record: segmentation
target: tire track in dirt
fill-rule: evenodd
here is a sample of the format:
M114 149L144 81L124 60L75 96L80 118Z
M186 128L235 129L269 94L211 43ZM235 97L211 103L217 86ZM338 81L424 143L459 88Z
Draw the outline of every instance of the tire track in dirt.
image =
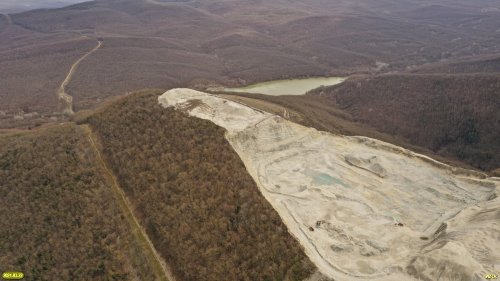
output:
M104 172L105 176L112 184L112 189L124 214L132 229L132 231L147 258L157 277L162 281L176 281L166 264L157 252L147 234L133 213L133 209L124 192L120 187L116 178L105 162L99 149L91 128L87 125L83 125L81 126L89 138L90 143L96 154L99 161L99 164Z
M93 49L85 54L80 58L71 66L70 70L65 79L61 84L57 92L58 99L59 101L60 111L65 114L74 114L73 107L73 97L68 94L65 90L66 86L68 85L72 78L78 66L83 60L96 51L102 46L102 41L98 41L98 45Z

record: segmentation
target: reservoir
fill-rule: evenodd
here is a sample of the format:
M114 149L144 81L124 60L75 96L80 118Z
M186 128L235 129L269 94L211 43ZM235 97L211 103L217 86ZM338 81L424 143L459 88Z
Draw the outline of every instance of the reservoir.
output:
M224 91L229 92L234 92L255 93L278 96L281 95L302 95L311 90L317 88L321 86L330 86L338 84L343 82L346 78L336 77L318 77L316 78L295 79L287 80L278 80L259 83L243 87L233 88L225 88Z

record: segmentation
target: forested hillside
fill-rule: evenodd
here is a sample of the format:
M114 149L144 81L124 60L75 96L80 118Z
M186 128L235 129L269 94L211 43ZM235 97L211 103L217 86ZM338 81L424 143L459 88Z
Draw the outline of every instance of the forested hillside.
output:
M0 127L10 128L50 122L57 117L57 91L73 64L101 40L103 46L81 62L66 87L67 93L73 97L75 111L94 108L108 98L147 88L233 86L278 79L318 76L339 76L412 70L435 63L454 64L429 71L436 72L487 72L498 68L498 60L494 58L500 51L498 27L500 23L500 6L497 1L434 0L430 1L392 0L381 1L359 0L354 4L349 1L326 1L312 0L296 1L200 0L178 1L138 0L101 0L86 2L58 9L42 9L0 16L0 111L5 111L5 119L0 115ZM453 63L476 58L484 59L491 56L492 61L479 62L471 67Z
M88 121L99 136L110 166L133 205L139 218L156 248L172 269L178 280L301 280L309 276L314 270L314 266L304 254L298 243L289 233L278 215L261 194L239 158L225 139L223 129L207 121L189 117L172 109L164 109L158 104L157 97L163 91L147 91L121 100L90 117Z
M443 75L385 75L351 79L340 85L315 91L316 94L333 101L335 107L349 113L356 121L370 126L379 131L406 139L409 143L428 148L443 156L459 159L477 168L485 170L493 170L500 167L500 129L500 78L496 75Z
M0 136L0 271L21 271L25 273L25 280L51 281L56 280L72 281L105 280L157 280L137 244L109 186L96 165L96 155L89 144L88 138L80 128L74 125L64 125L27 134Z

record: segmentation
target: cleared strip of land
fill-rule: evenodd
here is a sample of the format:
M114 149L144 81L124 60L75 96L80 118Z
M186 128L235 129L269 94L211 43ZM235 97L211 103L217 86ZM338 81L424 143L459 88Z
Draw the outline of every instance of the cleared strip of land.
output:
M127 199L122 189L120 188L116 178L106 164L97 145L92 131L88 125L82 125L82 127L88 136L93 149L94 149L99 160L99 164L105 175L112 184L112 188L125 217L129 223L136 238L148 259L151 267L155 269L155 274L160 281L175 281L167 266L157 252L149 238L136 217L134 216L133 209Z

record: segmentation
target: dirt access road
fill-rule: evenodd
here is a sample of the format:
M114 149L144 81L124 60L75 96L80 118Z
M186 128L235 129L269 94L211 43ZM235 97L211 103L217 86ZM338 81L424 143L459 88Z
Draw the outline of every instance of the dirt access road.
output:
M57 92L60 107L60 111L65 114L74 114L73 107L73 97L64 90L71 80L78 66L82 61L93 53L97 51L102 45L102 41L98 41L98 45L93 49L85 54L80 58L71 66L70 70L65 79L60 86Z
M123 213L129 223L133 233L138 243L141 247L155 273L157 280L166 281L175 281L175 280L168 267L155 249L153 244L147 235L145 231L133 213L133 209L124 192L120 187L116 178L103 159L92 131L88 125L83 125L81 126L88 136L91 145L95 151L104 175L112 185L112 189Z

